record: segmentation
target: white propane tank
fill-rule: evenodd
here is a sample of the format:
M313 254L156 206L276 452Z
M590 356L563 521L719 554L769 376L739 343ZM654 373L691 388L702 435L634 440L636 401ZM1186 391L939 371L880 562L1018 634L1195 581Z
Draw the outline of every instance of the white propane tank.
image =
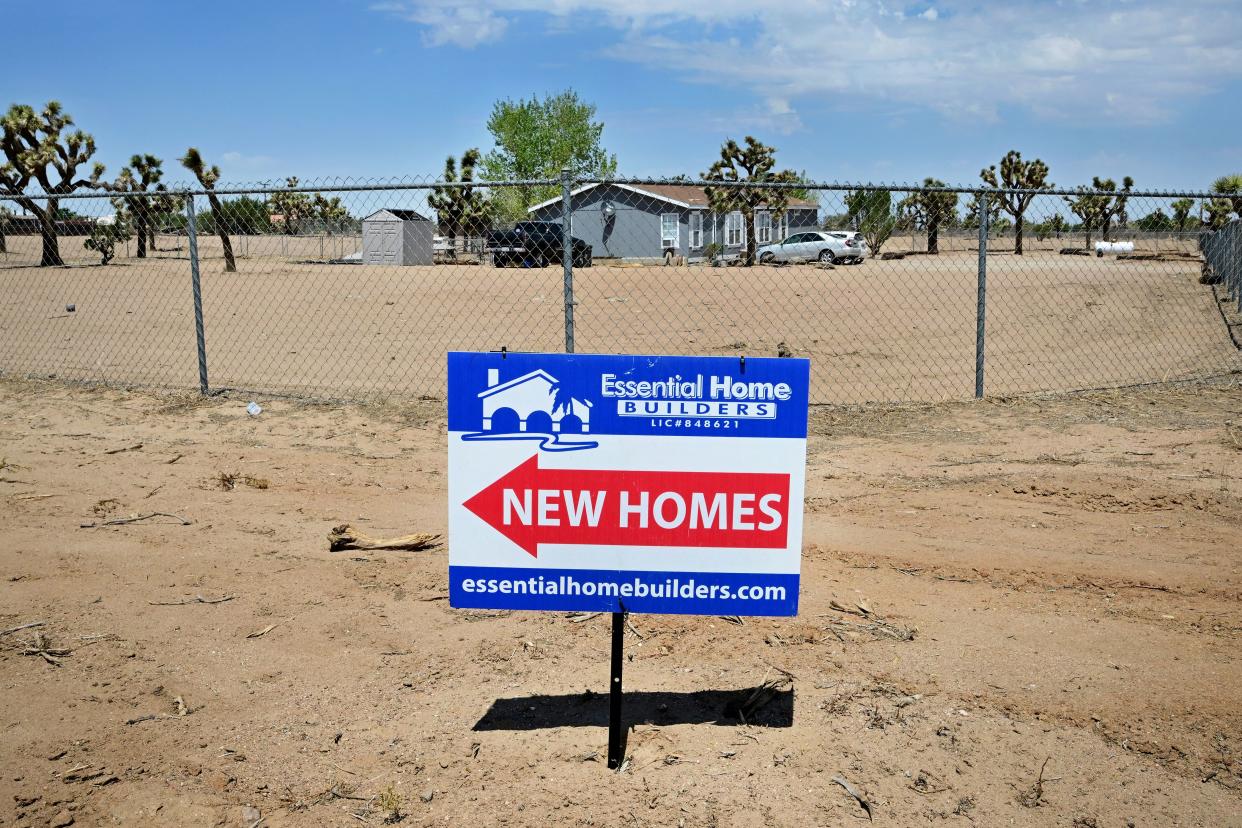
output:
M1130 241L1108 242L1100 241L1095 243L1095 250L1097 254L1101 256L1107 253L1112 253L1116 254L1123 253L1132 253L1135 249L1134 243Z

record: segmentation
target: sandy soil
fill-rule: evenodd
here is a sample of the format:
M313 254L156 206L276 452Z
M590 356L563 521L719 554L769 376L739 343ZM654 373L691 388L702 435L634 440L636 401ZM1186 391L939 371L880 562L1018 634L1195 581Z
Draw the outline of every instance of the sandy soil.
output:
M579 351L774 355L783 341L794 354L812 358L814 402L962 399L974 394L977 253L962 250L825 270L815 266L738 268L598 266L575 273L576 346ZM318 239L236 239L240 273L224 274L214 238L203 239L202 283L209 381L212 386L345 399L443 394L446 349L560 350L564 344L562 271L558 266L536 270L470 265L391 267L316 264ZM1242 368L1211 288L1198 284L1200 264L1195 260L1137 261L1056 255L1047 243L1020 258L1001 251L988 257L986 391L999 394L1092 388L1215 375ZM9 256L0 258L0 366L11 375L195 388L198 378L188 262L175 237L160 237L157 259L122 259L107 267L38 268L33 238L16 237ZM91 260L65 238L64 255L78 264Z
M365 408L315 406L263 399L265 413L248 419L243 397L166 396L0 381L0 449L5 542L0 548L0 631L38 620L45 625L0 635L0 825L251 825L260 809L264 826L381 825L391 792L406 825L818 826L868 824L866 814L832 777L847 779L869 802L877 825L1242 825L1242 386L1178 388L876 410L813 409L801 615L779 620L636 616L627 639L628 767L618 775L604 769L608 618L453 610L446 605L446 548L417 553L328 553L326 532L346 520L375 535L445 530L444 423L437 403ZM742 723L725 712L782 670L793 685ZM79 527L146 511L183 515L129 525ZM45 647L69 649L57 666L28 651L41 631ZM221 472L252 477L222 489Z

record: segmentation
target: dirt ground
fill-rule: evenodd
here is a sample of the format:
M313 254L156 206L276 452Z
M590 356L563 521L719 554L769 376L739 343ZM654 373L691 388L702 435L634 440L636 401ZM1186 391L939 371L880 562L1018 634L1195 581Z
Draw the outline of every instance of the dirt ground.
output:
M962 399L973 395L975 378L977 252L947 249L943 254L828 268L808 265L748 268L597 266L575 272L575 347L582 352L776 355L780 345L812 360L813 402L847 402ZM317 240L274 237L235 240L240 272L225 275L214 238L203 239L202 288L208 375L211 386L344 399L443 395L445 350L561 350L564 342L563 274L560 268L526 269L457 264L405 267L322 264ZM986 391L998 394L1070 390L1213 376L1242 368L1222 313L1232 307L1199 282L1200 262L1191 259L1139 261L1056 255L1049 240L1021 257L998 251L988 257ZM62 239L64 254L78 266L48 269L25 265L38 260L32 237L14 237L11 254L0 258L0 366L11 375L192 388L198 384L193 310L184 238L159 237L157 257L91 267L73 239Z
M800 616L790 619L636 616L626 642L628 764L621 774L605 770L608 617L575 622L560 614L457 611L446 604L446 547L421 552L329 553L325 535L340 522L379 536L445 529L445 426L438 402L382 407L317 406L260 398L264 413L247 417L246 398L161 395L0 381L0 493L5 541L0 550L0 825L206 825L263 826L381 825L395 804L403 826L810 826L870 824L837 776L868 801L876 825L1242 826L1242 386L1183 387L880 409L813 408ZM789 675L787 686L742 722L730 713L760 685ZM101 523L149 511L179 515L117 525Z

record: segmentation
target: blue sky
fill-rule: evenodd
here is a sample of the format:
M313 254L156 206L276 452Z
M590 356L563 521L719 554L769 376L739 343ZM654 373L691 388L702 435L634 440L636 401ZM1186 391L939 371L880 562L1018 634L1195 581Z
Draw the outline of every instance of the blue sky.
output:
M666 0L485 0L473 4L439 0L308 0L298 3L88 3L66 0L55 9L31 3L8 3L5 28L27 36L7 39L0 103L58 100L95 139L111 177L134 151L162 156L173 180L185 178L172 160L196 144L230 181L325 177L436 176L446 154L492 145L485 124L494 100L552 93L570 86L599 107L606 147L618 156L621 175L700 174L713 161L724 138L753 134L778 148L778 162L820 180L908 182L932 175L952 183L975 184L979 169L1012 148L1045 159L1058 186L1132 174L1139 188L1204 188L1218 175L1242 170L1242 2L1117 0L1005 3L921 0L917 2L709 0L692 10ZM61 37L66 20L74 22L74 38Z

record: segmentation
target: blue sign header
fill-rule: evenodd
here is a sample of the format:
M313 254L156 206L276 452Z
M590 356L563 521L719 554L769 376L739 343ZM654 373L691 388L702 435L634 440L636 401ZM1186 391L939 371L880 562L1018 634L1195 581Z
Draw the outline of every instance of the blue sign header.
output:
M477 434L479 438L509 433L557 435L542 447L547 451L589 441L588 435L630 435L683 437L806 438L810 365L808 359L452 352L448 354L449 387L448 408L449 431Z

